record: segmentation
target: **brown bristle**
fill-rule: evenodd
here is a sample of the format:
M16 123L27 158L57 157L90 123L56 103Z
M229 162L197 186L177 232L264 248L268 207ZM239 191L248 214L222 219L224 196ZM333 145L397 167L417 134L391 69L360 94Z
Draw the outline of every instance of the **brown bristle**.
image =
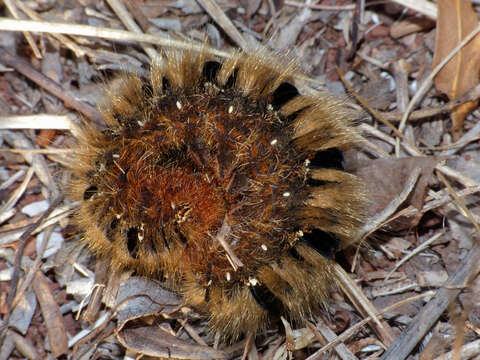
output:
M361 184L355 176L343 170L343 152L353 146L356 140L351 114L344 110L341 102L326 95L312 97L301 94L294 85L295 68L291 62L273 58L265 52L255 56L237 53L223 62L209 57L206 53L172 52L167 54L165 66L154 65L149 82L131 75L115 80L109 88L107 102L100 108L108 128L102 131L91 128L80 130L70 185L71 199L82 201L75 220L84 230L84 240L96 255L108 258L114 271L133 270L142 275L169 279L172 287L183 296L185 303L209 315L211 328L222 333L223 339L234 339L248 331L257 332L266 326L271 315L285 314L295 320L310 314L314 308L325 303L330 289L335 285L331 257L336 250L351 242L361 224L364 200Z

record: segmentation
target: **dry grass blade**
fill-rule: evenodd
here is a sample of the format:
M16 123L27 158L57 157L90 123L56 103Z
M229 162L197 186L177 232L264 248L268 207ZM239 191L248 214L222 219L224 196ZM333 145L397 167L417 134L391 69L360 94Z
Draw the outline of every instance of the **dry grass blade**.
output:
M22 154L70 154L74 151L70 149L68 149L47 148L43 149L0 149L0 153L4 152L8 152ZM60 163L60 160L56 161Z
M480 122L477 122L472 128L453 144L452 143L452 148L449 150L445 151L444 155L449 156L453 155L460 151L463 147L471 142L478 140L478 139L480 135Z
M67 130L71 130L71 122L70 118L66 115L37 114L33 115L18 115L0 116L0 129L50 129Z
M11 185L17 181L25 174L25 170L24 169L20 169L22 170L19 170L8 179L1 184L0 185L0 190L4 190L11 186Z
M85 25L25 20L16 20L0 17L0 30L9 31L20 31L25 30L35 32L43 32L53 34L63 34L76 35L123 41L131 41L149 43L167 47L172 47L182 49L191 49L201 51L206 49L204 45L171 39L164 38L158 35L142 34L135 33L128 31L97 27ZM220 57L230 57L228 52L209 48L208 51Z
M423 208L422 208L421 212L424 213L431 210L435 208L437 208L446 204L454 199L449 195L445 195L440 198L427 202ZM479 185L471 187L467 188L466 188L456 193L458 197L463 197L469 195L474 194L480 191L480 185ZM410 212L406 212L406 216L410 216Z

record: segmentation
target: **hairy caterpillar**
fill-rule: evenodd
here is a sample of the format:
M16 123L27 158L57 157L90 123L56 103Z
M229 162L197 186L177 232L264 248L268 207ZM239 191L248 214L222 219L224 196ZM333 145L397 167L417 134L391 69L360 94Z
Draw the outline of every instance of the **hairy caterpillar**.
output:
M352 113L345 110L342 103L329 95L315 97L301 94L294 84L295 67L293 63L263 51L254 56L238 52L221 61L205 52L167 52L164 65L152 64L151 79L146 80L130 75L117 79L110 85L106 102L99 108L108 127L102 131L89 127L81 129L71 168L72 178L69 187L70 199L82 201L74 220L84 231L84 240L97 256L107 258L113 271L134 270L137 274L165 279L183 298L185 303L207 314L212 330L220 332L225 339L234 339L247 331L258 332L266 327L271 317L283 314L294 320L303 318L327 301L329 290L337 283L332 268L332 257L337 250L351 242L363 221L364 196L361 182L353 175L345 171L343 153L354 145L356 140Z

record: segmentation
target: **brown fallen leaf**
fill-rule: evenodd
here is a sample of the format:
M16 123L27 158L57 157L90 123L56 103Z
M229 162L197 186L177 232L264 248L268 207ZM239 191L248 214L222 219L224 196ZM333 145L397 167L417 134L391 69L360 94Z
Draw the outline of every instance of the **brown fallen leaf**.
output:
M168 333L157 327L151 326L129 329L125 329L118 332L117 337L121 344L129 350L139 354L155 357L166 358L203 360L218 359L225 359L229 357L225 352L207 346L195 345L180 339Z
M38 353L32 341L29 339L20 335L13 331L9 330L8 329L6 337L12 339L15 345L15 347L26 359L31 360L38 360L42 358Z
M404 204L404 206L411 205L418 209L422 208L427 191L428 184L434 169L440 159L433 157L409 157L411 158L389 159L378 159L370 161L363 166L360 164L356 172L358 176L365 180L370 200L368 213L372 216L383 211L386 206L402 192L409 177L416 168L420 169L420 176L414 188ZM398 231L408 229L418 224L422 214L408 218L402 217L388 224L390 229Z
M68 341L67 332L64 324L62 315L59 307L55 300L50 288L48 279L38 270L33 281L33 288L41 309L42 314L49 337L50 348L52 356L56 358L57 357L68 352Z
M43 129L39 131L37 138L37 144L42 147L44 147L48 146L52 143L54 138L56 134L56 130L54 129Z
M119 305L117 309L118 330L122 329L125 324L129 321L157 313L159 310L167 313L171 311L181 304L181 299L175 294L163 288L157 281L143 277L138 277L134 276L126 280L120 287L117 299Z
M432 67L437 66L466 36L476 28L478 24L478 20L470 1L464 0L438 0L437 32L436 37L435 52ZM448 96L450 100L454 100L460 97L479 83L480 59L480 37L478 35L462 48L456 56L451 59L435 77L435 85L437 89L443 92ZM478 104L478 99L461 105L452 111L453 135L455 140L461 136L463 123L466 117Z
M390 28L390 34L393 38L397 39L410 34L429 30L434 27L435 24L434 21L426 17L410 17L406 19L397 23L392 24Z

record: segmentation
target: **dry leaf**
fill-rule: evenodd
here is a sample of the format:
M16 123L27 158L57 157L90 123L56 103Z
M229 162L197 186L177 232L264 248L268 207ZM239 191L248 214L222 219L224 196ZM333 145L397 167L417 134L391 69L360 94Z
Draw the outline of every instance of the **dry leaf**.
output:
M44 147L48 146L52 143L57 132L53 129L43 129L41 130L40 130L38 135L37 138L37 144L42 147Z
M405 20L393 24L390 28L390 34L393 38L397 39L410 34L430 30L434 26L434 22L430 19L426 17L418 17L414 16L416 17L411 17Z
M68 341L67 332L64 324L62 315L59 307L55 300L54 296L51 291L48 279L38 270L33 281L33 288L38 301L39 302L43 318L49 337L51 352L52 356L55 357L68 353Z
M227 354L220 350L216 350L210 347L192 344L178 338L168 333L157 327L152 326L150 327L141 327L133 329L125 329L117 333L117 337L121 344L131 351L144 355L163 358L190 359L198 360L223 359L228 358Z
M122 305L117 309L118 323L118 329L121 329L128 321L157 313L158 311L162 311L168 313L181 304L180 298L175 294L163 288L157 281L143 277L131 277L124 282L120 287L117 299L118 303Z
M478 26L478 20L470 2L466 0L439 0L438 5L437 32L434 58L432 66L436 66L470 33ZM447 63L437 75L435 79L435 85L437 89L447 94L450 100L457 99L479 83L480 57L480 37L477 36L462 48L457 55ZM455 140L461 136L462 126L466 117L478 104L478 100L461 105L452 111L453 133Z
M422 208L427 190L428 183L432 173L439 159L434 157L409 157L411 158L389 159L378 159L370 161L364 166L358 167L357 174L364 180L367 185L367 190L370 195L371 203L370 201L369 212L373 215L379 213L394 199L399 195L404 188L408 178L416 168L421 169L420 176L412 192L407 199L405 206L412 205L418 209ZM410 228L416 225L421 217L421 215L408 218L401 218L389 224L390 229L397 231Z

